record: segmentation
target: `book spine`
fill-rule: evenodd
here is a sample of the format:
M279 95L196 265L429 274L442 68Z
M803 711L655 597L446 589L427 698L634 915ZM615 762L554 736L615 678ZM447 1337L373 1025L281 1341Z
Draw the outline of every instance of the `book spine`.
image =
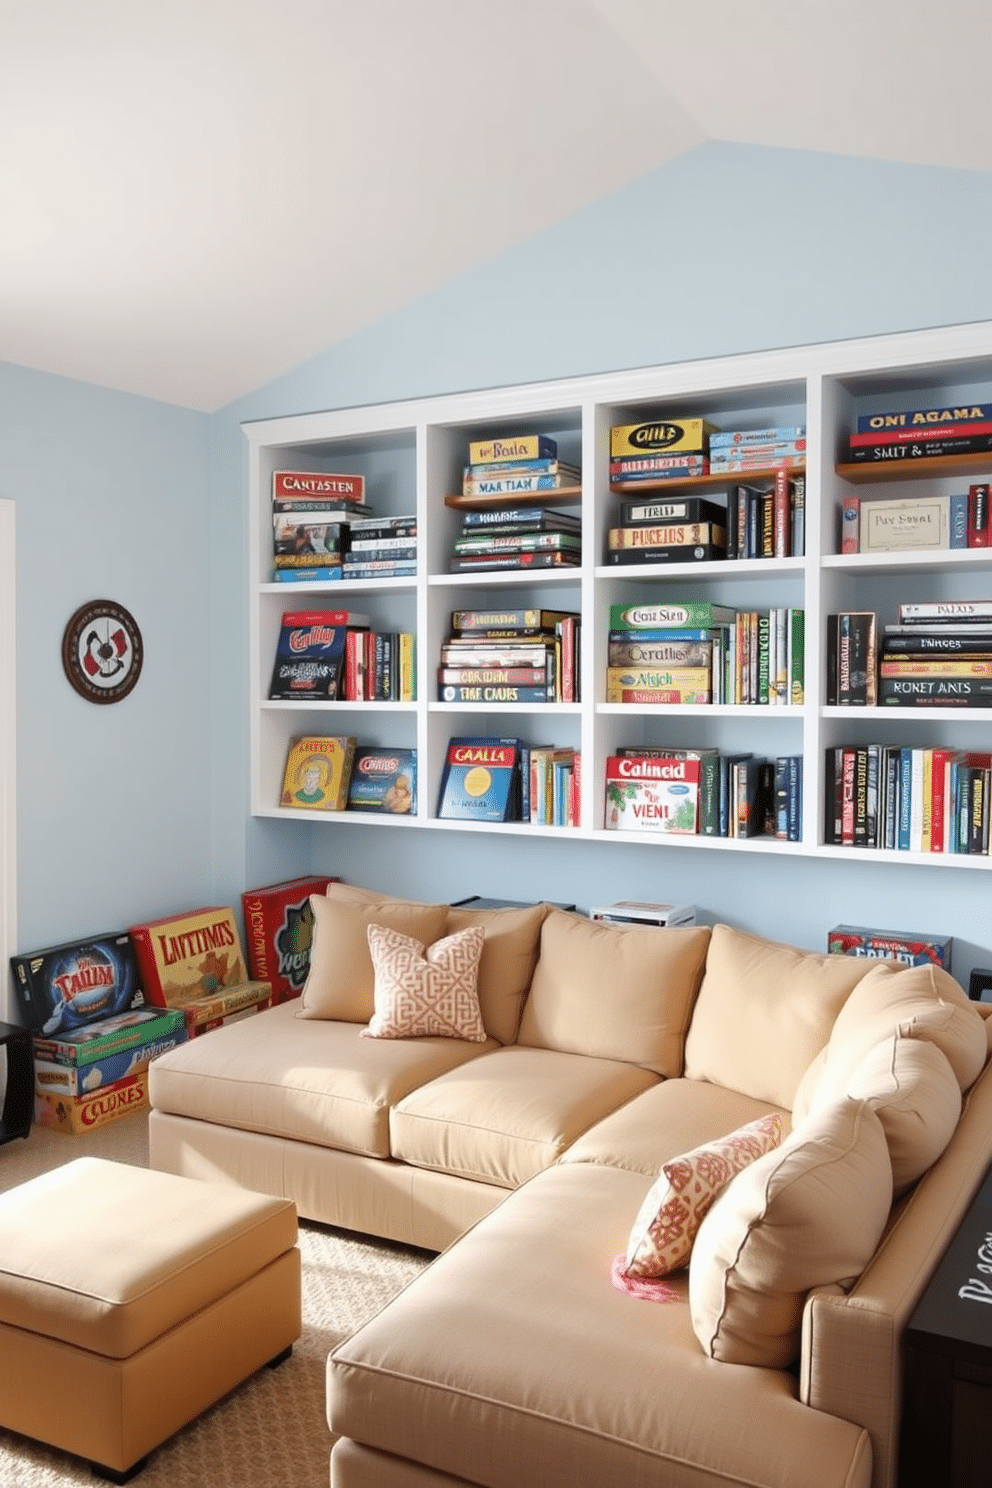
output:
M947 408L936 407L919 410L907 410L877 414L866 414L858 417L856 428L859 433L875 430L880 432L916 426L927 426L964 423L972 421L992 421L992 404L979 405L970 404Z
M509 667L473 667L465 666L445 667L437 668L437 681L442 684L477 686L478 685L547 687L548 680L544 669L537 669L529 666Z
M963 434L956 437L948 435L940 439L924 439L892 443L882 441L852 446L847 451L848 461L852 463L887 463L900 462L909 463L922 458L941 458L951 455L983 454L992 450L992 434L974 435Z
M776 476L773 491L773 556L780 558L790 556L790 509L789 480L787 470L778 470Z
M791 546L792 556L800 557L805 555L805 474L798 473L790 476Z
M526 703L542 703L554 700L554 690L547 685L462 685L448 684L439 688L439 700L446 702Z
M968 626L978 623L992 624L992 600L961 601L905 602L898 605L899 624L939 624L951 626ZM992 627L988 633L992 636Z
M641 564L664 564L693 563L724 560L726 555L723 544L680 544L666 547L613 549L607 552L607 564L619 566L635 566Z
M963 420L911 426L904 428L873 429L855 432L849 436L849 446L852 450L868 445L888 445L910 443L942 443L961 437L971 438L992 435L992 420Z
M695 522L664 525L637 524L610 528L608 532L608 545L611 550L642 547L661 548L698 544L710 544L723 547L725 540L725 528L708 522Z
M451 559L450 568L452 572L465 572L503 569L508 570L551 567L578 567L579 555L573 552L553 551L533 552L461 554Z
M968 533L967 546L975 548L988 548L992 539L992 529L989 510L991 486L987 483L977 483L969 486L968 499Z
M886 677L879 681L879 703L888 706L979 707L992 709L992 679L961 677L920 678Z
M705 498L689 497L675 500L639 501L627 498L620 502L619 515L621 524L659 524L693 522L709 522L725 526L726 514L725 509Z
M843 496L841 503L841 520L840 553L852 554L860 552L860 515L861 497L855 494Z
M557 474L534 474L529 476L485 477L467 476L463 478L462 493L466 496L502 496L547 491L553 491L574 488L575 482L570 476Z
M969 544L969 510L970 498L968 493L962 492L951 495L949 499L949 547L953 549L967 548Z

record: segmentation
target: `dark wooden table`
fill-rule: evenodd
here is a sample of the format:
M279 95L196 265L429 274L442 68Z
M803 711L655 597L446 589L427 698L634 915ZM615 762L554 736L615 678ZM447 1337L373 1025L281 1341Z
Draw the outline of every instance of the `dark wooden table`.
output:
M992 1173L990 1169L910 1320L904 1338L904 1382L899 1483L901 1488L989 1488L992 1483Z

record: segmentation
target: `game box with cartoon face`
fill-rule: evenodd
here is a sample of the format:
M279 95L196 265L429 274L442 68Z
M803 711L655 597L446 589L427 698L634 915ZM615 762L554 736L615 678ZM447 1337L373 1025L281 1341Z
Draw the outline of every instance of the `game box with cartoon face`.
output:
M133 947L128 932L122 930L10 957L18 1006L25 1026L48 1037L66 1032L146 1004Z

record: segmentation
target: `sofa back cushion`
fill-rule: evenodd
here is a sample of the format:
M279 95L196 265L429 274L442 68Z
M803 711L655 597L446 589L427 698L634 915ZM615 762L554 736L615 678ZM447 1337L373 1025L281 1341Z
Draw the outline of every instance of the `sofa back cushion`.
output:
M378 924L429 945L444 934L448 907L401 902L343 902L331 893L311 896L314 919L309 970L297 1013L299 1018L368 1023L375 1012L374 997L375 973L368 941L368 926Z
M898 1034L934 1044L946 1057L962 1091L970 1087L983 1067L987 1056L987 1037L984 1019L948 972L931 964L905 968L892 961L869 962L870 970L841 1009L820 1057L813 1063L796 1092L794 1118L801 1121L813 1107L843 1096L857 1067L877 1044Z
M516 1038L523 1005L538 956L541 926L549 908L545 902L516 908L476 909L471 906L446 906L447 915L441 935L450 935L474 925L481 925L486 934L479 966L477 992L484 1026L488 1035L503 1044L512 1044ZM337 902L351 904L402 904L422 909L432 906L354 885L335 883L328 886L328 896Z
M934 1043L895 1035L878 1043L860 1062L846 1084L845 1095L868 1102L879 1117L885 1135L892 1166L894 1191L897 1197L907 1190L943 1153L955 1131L962 1108L961 1091L948 1059ZM817 1094L812 1109L814 1115L829 1103L828 1096Z
M760 1158L734 1177L706 1215L696 1237L689 1265L689 1298L693 1330L707 1355L725 1362L785 1369L799 1356L803 1307L807 1292L815 1286L853 1283L873 1256L886 1224L893 1195L888 1149L879 1118L867 1103L848 1100L833 1104L792 1131L780 1147Z
M666 1077L681 1075L686 1030L703 973L710 936L708 926L665 929L642 927L626 928L595 922L577 914L551 909L543 922L539 957L523 1013L518 1040L519 1045L618 1060L642 1066Z
M857 983L868 973L872 964L853 957L805 952L718 924L713 928L704 975L686 1039L685 1074L690 1078L706 1080L790 1110L799 1083L808 1066L826 1043L838 1012Z

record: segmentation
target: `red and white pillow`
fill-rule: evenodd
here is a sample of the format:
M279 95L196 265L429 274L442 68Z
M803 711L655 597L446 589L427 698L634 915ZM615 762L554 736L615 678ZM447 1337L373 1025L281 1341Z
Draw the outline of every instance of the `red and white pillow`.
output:
M666 1275L688 1263L696 1234L711 1205L734 1176L759 1157L779 1146L781 1139L781 1120L777 1114L770 1114L749 1123L725 1137L700 1146L664 1164L660 1174L641 1205L630 1234L623 1273L630 1277L648 1278Z
M481 925L471 926L426 946L423 942L380 924L368 925L368 943L374 969L374 1014L361 1036L389 1039L438 1036L483 1043L487 1038L478 1000L478 970L486 933Z

